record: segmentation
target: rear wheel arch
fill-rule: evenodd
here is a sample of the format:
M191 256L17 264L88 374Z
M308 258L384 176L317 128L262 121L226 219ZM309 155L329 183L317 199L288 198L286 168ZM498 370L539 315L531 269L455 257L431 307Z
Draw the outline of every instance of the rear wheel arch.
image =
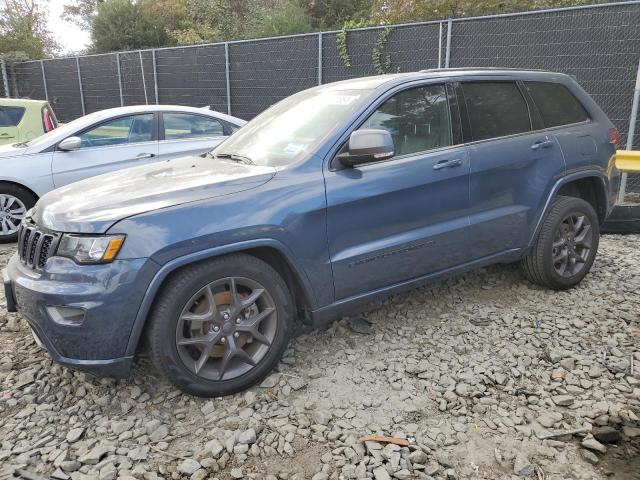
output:
M606 188L603 177L592 175L571 180L565 183L559 188L554 197L561 197L559 196L580 198L588 202L596 212L601 225L604 221L607 214L607 201Z

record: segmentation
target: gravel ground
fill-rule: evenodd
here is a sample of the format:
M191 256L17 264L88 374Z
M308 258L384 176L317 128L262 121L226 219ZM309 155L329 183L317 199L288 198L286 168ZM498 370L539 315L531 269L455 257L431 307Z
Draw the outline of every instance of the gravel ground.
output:
M374 306L363 317L372 324L368 333L355 333L368 323L346 318L321 332L302 328L276 371L263 384L243 394L212 400L189 397L171 386L141 357L128 381L101 380L57 366L35 345L25 321L4 309L3 296L0 300L0 477L18 468L61 480L166 479L356 479L511 479L527 477L547 480L639 478L638 443L640 436L640 236L604 236L596 265L578 289L558 293L535 287L522 280L514 266L495 266L408 292ZM361 441L368 433L408 440L408 447L382 441ZM0 267L9 259L14 246L0 246Z

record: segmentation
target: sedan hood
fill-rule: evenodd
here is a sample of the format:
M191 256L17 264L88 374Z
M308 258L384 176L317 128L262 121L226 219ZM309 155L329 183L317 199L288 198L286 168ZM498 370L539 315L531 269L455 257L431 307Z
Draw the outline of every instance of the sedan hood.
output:
M176 205L230 194L256 187L265 183L275 175L276 168L243 164L228 160L214 159L210 157L186 157L178 159L136 167L102 175L68 185L50 192L43 196L31 213L35 223L50 230L77 233L104 233L116 222L129 216Z
M6 144L4 145L0 145L0 158L16 156L22 154L26 152L27 148L23 146L19 147L11 144ZM14 144L17 145L22 145L20 144Z

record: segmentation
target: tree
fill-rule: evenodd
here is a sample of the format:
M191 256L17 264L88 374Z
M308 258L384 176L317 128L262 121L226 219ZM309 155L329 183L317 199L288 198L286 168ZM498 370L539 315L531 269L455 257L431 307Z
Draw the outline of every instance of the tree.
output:
M130 0L105 0L97 6L97 12L89 17L92 42L92 49L96 52L104 52L166 46L169 42L169 37L167 33L167 25L163 18L153 13L152 9L148 7L147 2L134 2Z
M90 30L92 17L96 15L98 11L98 7L106 0L72 0L71 3L65 4L63 8L63 19L73 22L87 30Z
M313 21L314 26L320 29L332 29L341 28L346 22L360 22L368 20L371 16L373 0L310 0L307 7Z
M379 23L393 23L430 20L436 19L504 13L544 8L568 6L581 4L592 3L592 0L466 0L378 0L374 0L372 12L372 19Z
M281 0L275 2L271 5L256 5L251 16L253 20L249 22L249 26L244 36L254 38L296 34L309 32L313 30L312 19L305 7L293 0Z
M6 60L17 60L38 59L46 57L56 53L58 47L46 25L46 14L40 2L36 0L3 0L0 4L0 57Z

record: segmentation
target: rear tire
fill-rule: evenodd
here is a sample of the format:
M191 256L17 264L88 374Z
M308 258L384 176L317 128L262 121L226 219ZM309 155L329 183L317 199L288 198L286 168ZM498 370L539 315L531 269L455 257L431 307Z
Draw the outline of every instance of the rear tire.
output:
M147 336L151 359L156 367L183 391L198 396L209 397L227 395L242 391L263 380L279 361L289 341L293 315L292 300L286 284L273 268L261 260L247 254L232 254L187 267L170 277L159 293L149 319Z
M553 203L544 220L531 251L520 263L521 269L525 277L532 283L557 290L563 290L571 288L578 284L590 270L595 259L599 242L600 229L598 216L591 205L583 199L572 197L559 196Z
M18 228L27 211L33 207L38 199L29 191L24 188L14 184L0 182L0 243L9 243L17 241L18 237Z

